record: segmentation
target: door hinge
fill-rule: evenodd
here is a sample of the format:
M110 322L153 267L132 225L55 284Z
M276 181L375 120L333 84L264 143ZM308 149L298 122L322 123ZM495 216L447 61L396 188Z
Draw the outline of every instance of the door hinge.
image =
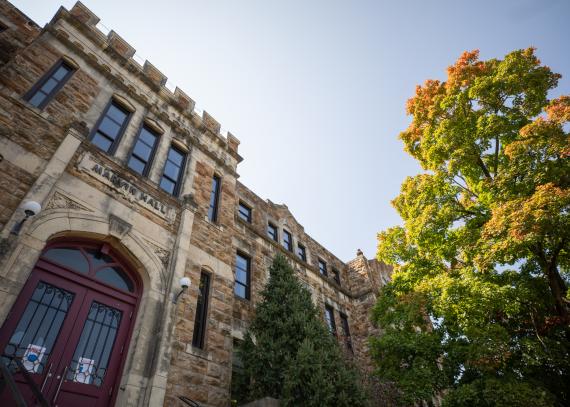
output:
M112 385L109 390L108 396L111 397L113 392L114 386L115 385Z
M133 311L131 311L129 317L129 319L132 319L133 313Z
M120 354L122 354L124 349L124 343L121 347Z

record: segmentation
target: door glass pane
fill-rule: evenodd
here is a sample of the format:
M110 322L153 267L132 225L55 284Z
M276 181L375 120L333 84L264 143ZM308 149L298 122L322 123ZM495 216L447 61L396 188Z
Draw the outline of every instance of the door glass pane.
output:
M116 266L114 267L106 267L100 270L95 274L95 278L115 287L126 291L133 292L134 290L133 284L120 267Z
M86 274L89 272L89 265L86 258L79 249L75 248L67 248L59 247L57 248L53 248L42 254L42 257L45 258L76 271Z
M87 248L89 249L85 249L89 258L93 268L97 268L106 264L111 263L115 263L114 259L110 256L106 254L101 252L101 250L97 249L93 249Z
M41 374L44 370L51 353L54 344L73 300L74 294L44 282L40 281L21 316L12 336L2 353L2 362L9 366L12 371L16 370L15 358L19 358L27 370L31 373Z
M97 302L93 302L86 320L69 369L67 375L67 379L78 383L91 384L100 387L103 382L118 331L122 315L121 311L103 304Z

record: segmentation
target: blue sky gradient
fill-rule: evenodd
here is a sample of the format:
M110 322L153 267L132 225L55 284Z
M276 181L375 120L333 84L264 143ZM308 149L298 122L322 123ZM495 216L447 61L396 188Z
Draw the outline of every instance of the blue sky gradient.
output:
M563 76L553 96L570 92L570 0L389 1L297 1L242 0L182 1L84 0L85 4L101 18L102 24L118 33L137 49L137 54L150 61L169 77L169 83L178 86L241 140L240 153L245 159L238 169L241 181L263 198L286 204L308 233L343 260L352 259L359 247L370 258L376 254L376 232L402 222L390 202L398 193L403 178L420 172L419 166L404 152L398 135L411 121L405 114L405 101L414 94L415 86L427 79L445 79L446 68L465 50L480 49L482 59L500 58L512 50L534 46L541 61ZM61 0L13 0L15 5L42 26L54 15L60 5L71 8L75 1Z

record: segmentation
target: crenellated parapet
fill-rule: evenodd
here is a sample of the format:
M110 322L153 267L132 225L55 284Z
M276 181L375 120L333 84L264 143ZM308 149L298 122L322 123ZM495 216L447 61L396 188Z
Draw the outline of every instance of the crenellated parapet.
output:
M77 48L82 50L88 59L101 69L113 77L114 82L122 86L131 94L143 103L162 106L167 105L177 111L179 116L168 115L164 110L157 112L157 116L169 123L172 127L183 134L190 135L188 131L179 118L183 117L216 145L239 162L243 159L238 154L239 141L232 133L223 134L221 130L222 126L213 116L206 111L199 112L195 110L195 101L177 86L172 92L166 85L168 77L150 62L146 59L142 65L135 59L136 49L112 29L107 35L97 27L100 21L99 17L79 1L69 10L61 7L45 29L58 37L64 39ZM69 33L65 26L61 26L60 21L65 21L82 33L104 53L95 52ZM146 91L125 76L134 76L147 85L151 92ZM102 56L111 57L126 73L112 68ZM223 158L218 155L214 159L222 164L226 164Z

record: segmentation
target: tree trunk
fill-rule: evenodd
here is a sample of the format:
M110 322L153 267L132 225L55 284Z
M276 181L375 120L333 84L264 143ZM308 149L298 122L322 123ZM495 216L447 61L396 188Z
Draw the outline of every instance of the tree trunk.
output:
M567 288L565 283L559 273L555 262L551 262L544 265L543 270L548 279L549 285L554 298L555 305L558 315L564 320L565 324L570 322L568 308L565 299L567 292Z

